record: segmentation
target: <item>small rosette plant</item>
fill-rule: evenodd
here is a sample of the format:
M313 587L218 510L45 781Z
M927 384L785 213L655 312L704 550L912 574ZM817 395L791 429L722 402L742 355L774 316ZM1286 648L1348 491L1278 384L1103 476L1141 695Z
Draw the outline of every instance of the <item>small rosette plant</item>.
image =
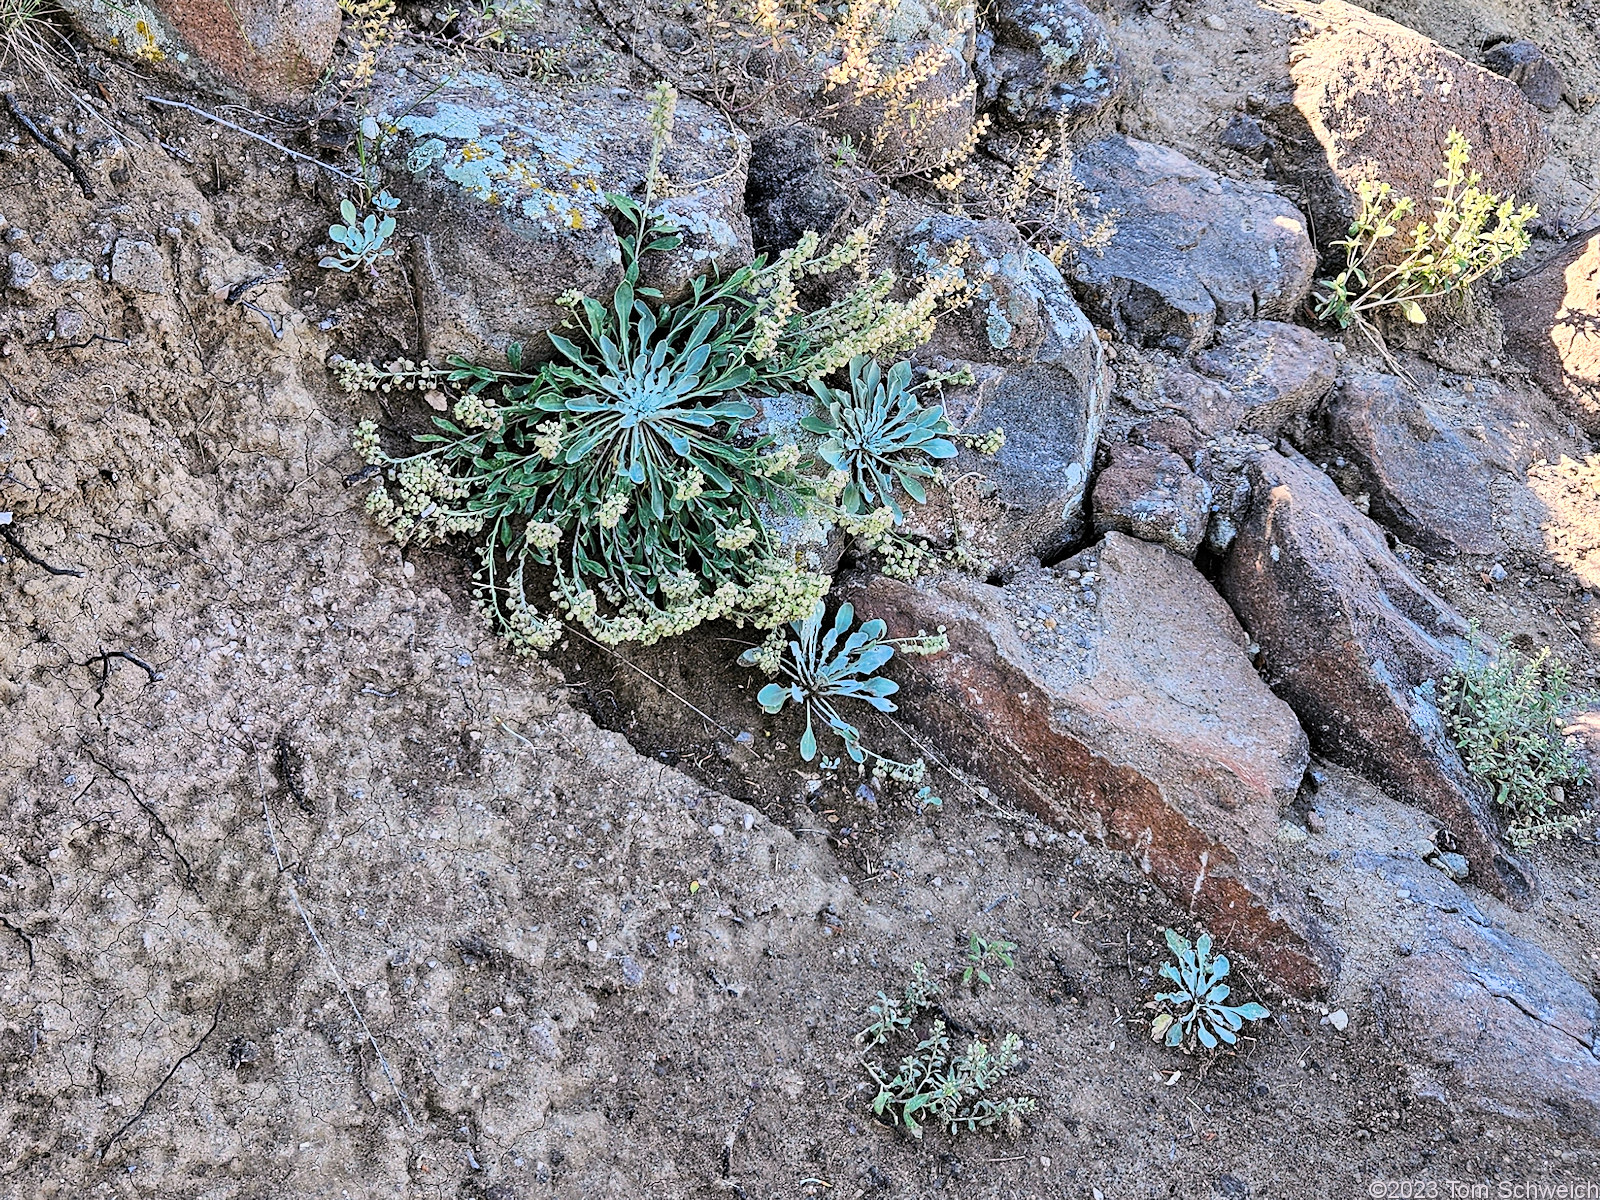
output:
M849 391L830 387L818 379L810 383L823 408L802 420L801 427L822 437L817 456L847 478L841 504L847 513L860 513L887 504L897 523L903 519L895 484L919 504L926 502L926 483L936 478L935 462L955 457L958 449L947 435L954 434L940 406L923 407L911 385L911 363L901 360L885 376L875 360L859 355L848 363Z
M1160 993L1154 998L1153 1007L1167 1006L1152 1021L1152 1037L1171 1047L1193 1048L1195 1042L1209 1051L1217 1049L1219 1044L1234 1045L1245 1021L1258 1021L1271 1015L1268 1009L1255 1001L1232 1007L1226 1003L1232 991L1224 981L1232 965L1225 955L1212 956L1212 940L1208 934L1201 934L1194 946L1170 928L1165 931L1165 939L1176 961L1162 965L1161 974L1178 986L1176 990Z

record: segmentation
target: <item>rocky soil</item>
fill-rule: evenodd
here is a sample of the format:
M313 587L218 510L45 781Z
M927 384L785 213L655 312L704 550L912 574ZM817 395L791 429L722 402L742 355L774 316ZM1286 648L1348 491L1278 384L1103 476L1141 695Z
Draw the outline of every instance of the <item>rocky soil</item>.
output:
M965 98L876 163L840 153L838 135L870 140L872 114L773 91L739 104L700 79L695 6L538 15L557 73L490 47L438 82L470 31L404 5L366 105L399 132L382 150L402 232L375 279L316 266L355 161L359 114L316 88L358 56L359 22L313 0L239 4L237 26L165 0L124 11L66 3L83 66L58 91L8 59L0 87L84 177L82 186L9 111L0 120L0 1197L426 1197L1342 1197L1391 1181L1600 1182L1600 841L1593 830L1517 853L1439 724L1436 683L1484 635L1562 654L1584 687L1600 686L1600 29L1589 0L1260 4L902 6L896 37L949 52L925 87ZM355 425L421 426L421 397L339 390L328 361L496 353L551 326L562 291L613 287L619 272L602 192L638 190L648 164L643 98L664 62L688 80L666 169L687 245L651 267L663 289L882 211L877 261L909 272L944 246L967 243L974 304L945 318L919 362L973 376L946 394L952 424L1009 435L994 461L963 451L950 489L913 518L935 546L960 541L986 568L898 583L847 551L837 590L901 634L944 625L948 654L894 663L901 711L862 722L873 743L927 757L938 802L798 761L796 722L762 714L736 656L752 635L721 625L645 650L608 651L572 635L543 662L513 656L477 616L460 547L396 547L366 515ZM1390 332L1393 360L1313 322L1305 300L1359 171L1410 181L1448 126L1467 128L1489 182L1540 205L1535 246L1472 313ZM1038 1101L1019 1132L907 1135L875 1121L857 1034L878 991L897 992L917 961L943 986L942 1014L962 1037L1022 1036L1023 1064L1001 1089ZM978 111L994 117L991 167L1041 130L1070 132L1074 185L1110 237L1054 266L1024 242L1041 213L949 212L902 169L964 139ZM1233 1055L1187 1058L1150 1041L1147 1012L1170 928L1211 931L1235 959L1235 993L1274 1010ZM1015 941L1016 964L976 990L959 982L971 933ZM1578 722L1600 767L1600 712Z

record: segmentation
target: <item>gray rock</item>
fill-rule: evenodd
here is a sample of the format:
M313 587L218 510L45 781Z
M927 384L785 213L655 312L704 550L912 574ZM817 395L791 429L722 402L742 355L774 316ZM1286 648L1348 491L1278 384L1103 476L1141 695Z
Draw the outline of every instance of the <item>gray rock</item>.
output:
M1341 494L1330 479L1302 457L1267 452L1250 465L1251 507L1224 561L1217 584L1262 652L1258 664L1269 684L1298 714L1318 751L1429 812L1450 830L1476 884L1516 905L1531 904L1535 888L1532 878L1501 846L1486 797L1466 773L1447 734L1434 699L1438 686L1466 650L1467 622L1412 575L1393 555L1380 529Z
M916 515L916 531L945 542L956 525L973 553L1004 573L1028 559L1057 553L1084 532L1083 501L1112 386L1103 347L1057 269L1043 256L1029 247L1009 223L939 215L922 219L899 237L898 264L902 277L911 277L948 258L956 244L966 242L973 251L962 267L975 297L970 305L941 318L933 339L916 357L941 370L971 369L975 383L945 389L946 416L958 430L976 435L1003 427L1006 443L993 459L963 448L957 458L941 465L953 487L936 492Z
M1518 493L1526 493L1524 507L1539 507L1523 481L1529 463L1569 452L1583 454L1581 441L1566 439L1547 399L1535 389L1506 387L1489 380L1477 380L1471 393L1441 386L1437 378L1419 367L1416 375L1421 391L1393 375L1354 371L1344 378L1329 404L1326 416L1328 442L1352 460L1371 499L1370 513L1408 543L1433 554L1499 554L1506 548L1506 536L1516 536Z
M1414 1094L1447 1110L1550 1127L1569 1135L1600 1136L1600 1063L1595 1039L1600 1020L1595 997L1543 950L1508 933L1456 917L1442 919L1410 956L1403 957L1372 984L1372 1001L1381 1039L1398 1050Z
M449 75L441 86L395 70L383 74L391 89L373 101L381 122L398 130L385 149L405 181L393 187L408 203L428 356L439 362L451 352L486 361L499 357L508 341L522 341L535 361L552 352L542 335L566 316L556 300L570 289L605 298L622 278L617 234L608 218L607 192L641 197L651 146L646 98L603 88L562 90L470 70ZM680 222L685 242L680 249L646 258L646 280L670 295L681 293L696 275L741 267L754 254L743 206L748 142L720 113L689 97L681 97L663 170L673 185L654 207Z
M39 268L35 263L20 252L13 251L8 254L7 267L7 287L19 291L25 291L32 288L39 276Z
M110 267L110 278L114 282L135 291L151 294L166 294L168 287L164 259L158 246L151 242L130 238L120 238L114 243Z
M849 194L828 172L818 148L815 132L802 126L764 131L753 140L744 199L756 251L771 255L794 246L807 231L814 231L826 238L838 228L850 205Z
M1080 255L1074 269L1074 289L1097 323L1115 328L1131 339L1184 353L1208 345L1219 325L1261 317L1290 318L1309 292L1316 260L1301 214L1292 204L1271 192L1222 178L1172 150L1117 136L1084 147L1074 158L1073 175L1094 198L1098 212L1111 216L1117 229L1102 253Z
M1360 180L1379 179L1416 202L1416 212L1427 214L1444 161L1447 136L1452 129L1464 131L1472 147L1471 168L1482 173L1482 187L1503 193L1523 191L1546 155L1547 141L1538 113L1515 85L1467 61L1416 32L1341 0L1326 0L1317 7L1310 34L1290 53L1288 81L1269 98L1264 115L1272 128L1273 163L1281 177L1297 186L1322 250L1331 251L1347 231L1358 208L1354 190ZM1402 221L1398 235L1381 243L1371 262L1377 267L1406 254L1417 215Z
M1269 156L1271 147L1270 140L1258 120L1247 113L1235 113L1219 137L1219 145L1254 159L1261 160Z
M93 265L87 261L75 259L68 259L55 263L50 270L51 278L62 283L85 282L92 277L94 270Z
M1490 70L1511 80L1534 105L1547 113L1555 111L1567 91L1567 85L1559 66L1534 42L1524 38L1492 47L1483 54L1483 64Z
M1123 444L1108 448L1107 461L1095 479L1092 497L1092 515L1095 532L1118 531L1165 547L1187 558L1192 558L1205 537L1210 515L1211 488L1179 454L1141 446Z
M1196 353L1193 361L1198 372L1225 385L1231 398L1227 429L1241 428L1273 437L1291 425L1304 421L1328 394L1337 375L1337 363L1332 344L1309 329L1274 321L1249 321L1224 325L1214 347Z
M948 653L908 660L902 671L905 714L944 755L1013 803L1135 856L1135 861L1168 895L1207 922L1227 922L1230 949L1253 957L1280 986L1299 995L1315 993L1336 977L1338 957L1323 928L1279 883L1279 808L1293 796L1309 760L1305 737L1289 708L1269 692L1249 663L1246 636L1225 603L1190 562L1160 547L1110 532L1102 543L1049 570L1034 566L999 588L954 575L917 588L878 576L859 591L858 608L886 620L893 636L943 626L951 639Z
M87 331L87 320L83 313L75 309L64 308L56 312L54 320L55 341L75 343L82 340Z
M1000 0L987 15L991 26L979 33L974 66L984 107L993 107L1012 124L1056 128L1063 122L1072 127L1101 113L1123 93L1126 73L1103 20L1077 0Z

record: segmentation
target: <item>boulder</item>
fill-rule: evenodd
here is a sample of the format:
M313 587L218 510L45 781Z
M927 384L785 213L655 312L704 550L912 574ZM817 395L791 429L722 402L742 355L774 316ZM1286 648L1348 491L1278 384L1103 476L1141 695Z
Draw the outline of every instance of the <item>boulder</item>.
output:
M1501 193L1524 193L1548 149L1539 114L1515 84L1471 63L1416 32L1342 0L1326 0L1309 13L1310 34L1290 52L1288 81L1267 101L1266 112L1274 141L1273 163L1280 176L1297 186L1320 248L1327 253L1347 232L1357 211L1356 186L1362 179L1386 182L1399 194L1416 200L1416 213L1401 223L1398 235L1382 242L1372 262L1379 265L1405 254L1418 215L1427 216L1445 157L1447 134L1458 129L1472 146L1471 169L1482 174L1482 187Z
M1433 699L1439 686L1467 648L1467 621L1425 587L1393 554L1379 528L1352 505L1327 476L1302 457L1266 451L1250 463L1251 506L1222 565L1218 586L1262 651L1258 664L1266 680L1299 716L1318 751L1432 814L1451 831L1477 885L1518 906L1532 902L1534 880L1502 847L1485 796L1463 768Z
M415 72L383 71L392 88L373 102L380 124L396 132L384 144L411 227L427 354L437 362L454 352L479 361L499 358L509 340L524 342L534 360L552 352L542 335L566 316L556 301L571 288L604 299L621 279L620 251L605 196L614 192L641 198L651 153L647 99L605 87L568 91L472 71L456 72L438 83ZM743 208L749 142L722 114L692 98L682 96L661 169L667 181L653 207L680 223L683 247L646 258L646 280L670 295L682 292L696 275L742 267L753 255L749 222Z
M1250 666L1244 632L1216 592L1188 561L1162 548L1111 532L1102 543L1050 569L1033 567L999 588L954 575L916 587L878 576L859 588L857 608L884 619L895 637L943 626L950 638L949 652L905 662L902 712L950 759L1008 801L1131 854L1143 870L1237 952L1253 958L1280 986L1299 995L1315 994L1337 976L1338 953L1294 892L1277 888L1279 810L1294 796L1308 762L1306 738L1288 707L1270 693Z
M1106 461L1095 480L1091 508L1095 532L1115 531L1161 545L1191 560L1205 537L1210 515L1211 488L1178 453L1141 445L1118 444L1105 450Z
M314 90L330 61L343 19L337 0L231 0L227 5L197 0L134 0L122 5L99 0L59 0L75 27L97 46L146 64L160 64L194 83L241 91L271 103L301 100Z
M1052 131L1080 124L1106 110L1123 92L1126 74L1103 20L1078 0L1001 0L988 13L989 27L979 32L974 66L983 107L995 109L1009 124L1042 127Z
M970 370L974 383L945 387L946 418L962 433L983 434L999 427L1005 432L1005 444L992 459L963 446L957 458L940 465L950 486L930 494L930 503L909 516L910 530L944 543L955 528L973 554L1003 573L1030 559L1057 553L1083 534L1083 500L1112 387L1103 346L1056 268L1008 223L936 214L917 221L898 238L897 268L906 279L948 260L958 243L971 248L962 268L973 297L971 303L940 318L933 340L916 354L919 362L946 372Z
M1185 353L1209 345L1218 326L1256 318L1291 318L1310 290L1316 259L1300 211L1272 191L1220 177L1173 150L1118 136L1090 144L1074 156L1073 176L1093 198L1095 209L1113 220L1116 231L1100 253L1078 255L1074 268L1074 287L1092 318L1136 341Z
M1437 923L1429 937L1372 983L1372 1001L1380 1037L1399 1051L1414 1093L1452 1112L1550 1126L1565 1134L1600 1138L1600 1059L1595 1038L1600 1019L1595 997L1541 948L1464 916L1446 916Z
M1492 46L1483 56L1483 64L1490 70L1512 81L1534 105L1546 112L1554 112L1567 90L1565 79L1558 65L1534 42L1523 39Z
M1537 270L1496 291L1496 304L1504 325L1507 350L1524 358L1534 369L1537 380L1591 436L1600 436L1600 231L1574 240Z
M1338 372L1332 344L1309 329L1276 321L1243 321L1222 326L1215 346L1195 353L1194 366L1202 374L1223 384L1231 396L1230 413L1224 420L1229 430L1241 428L1274 437L1287 427L1304 421L1328 394Z
M1232 390L1225 384L1202 375L1187 365L1183 360L1170 359L1157 365L1151 387L1151 399L1157 405L1177 415L1191 424L1203 436L1207 438L1236 432L1244 416L1245 406L1237 400Z
M744 199L756 251L771 256L794 246L807 231L814 231L826 240L837 228L850 208L850 196L828 171L818 148L816 132L804 127L785 127L765 131L753 138Z
M1328 441L1351 459L1370 498L1370 514L1395 531L1402 540L1434 555L1503 553L1508 538L1521 543L1516 501L1526 489L1526 472L1531 463L1577 447L1562 436L1548 401L1535 390L1505 387L1491 380L1465 381L1455 388L1443 387L1438 377L1418 368L1419 389L1393 375L1353 370L1341 382L1326 412Z

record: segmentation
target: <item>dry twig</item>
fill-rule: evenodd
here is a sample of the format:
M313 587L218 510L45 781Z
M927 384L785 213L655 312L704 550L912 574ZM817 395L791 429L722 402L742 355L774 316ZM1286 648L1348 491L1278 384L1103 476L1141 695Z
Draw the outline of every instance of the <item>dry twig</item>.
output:
M30 137L46 149L68 169L79 186L85 199L94 200L96 196L92 181L87 173L71 154L46 134L21 110L12 93L6 91L5 100L11 115Z
M62 576L83 577L86 573L81 569L57 567L27 550L9 524L0 524L0 539L4 539L21 558L53 575Z
M219 994L210 1026L192 1048L176 1060L166 1074L147 1095L135 1113L120 1127L115 1131L99 1150L99 1154L102 1158L118 1140L142 1118L152 1100L173 1077L180 1066L201 1049L218 1025L224 997Z
M293 150L254 131L187 103L149 95L142 97L146 102L161 106L181 109L222 126L270 147L292 158L306 162L340 178L353 183L361 183L357 177L312 156Z

